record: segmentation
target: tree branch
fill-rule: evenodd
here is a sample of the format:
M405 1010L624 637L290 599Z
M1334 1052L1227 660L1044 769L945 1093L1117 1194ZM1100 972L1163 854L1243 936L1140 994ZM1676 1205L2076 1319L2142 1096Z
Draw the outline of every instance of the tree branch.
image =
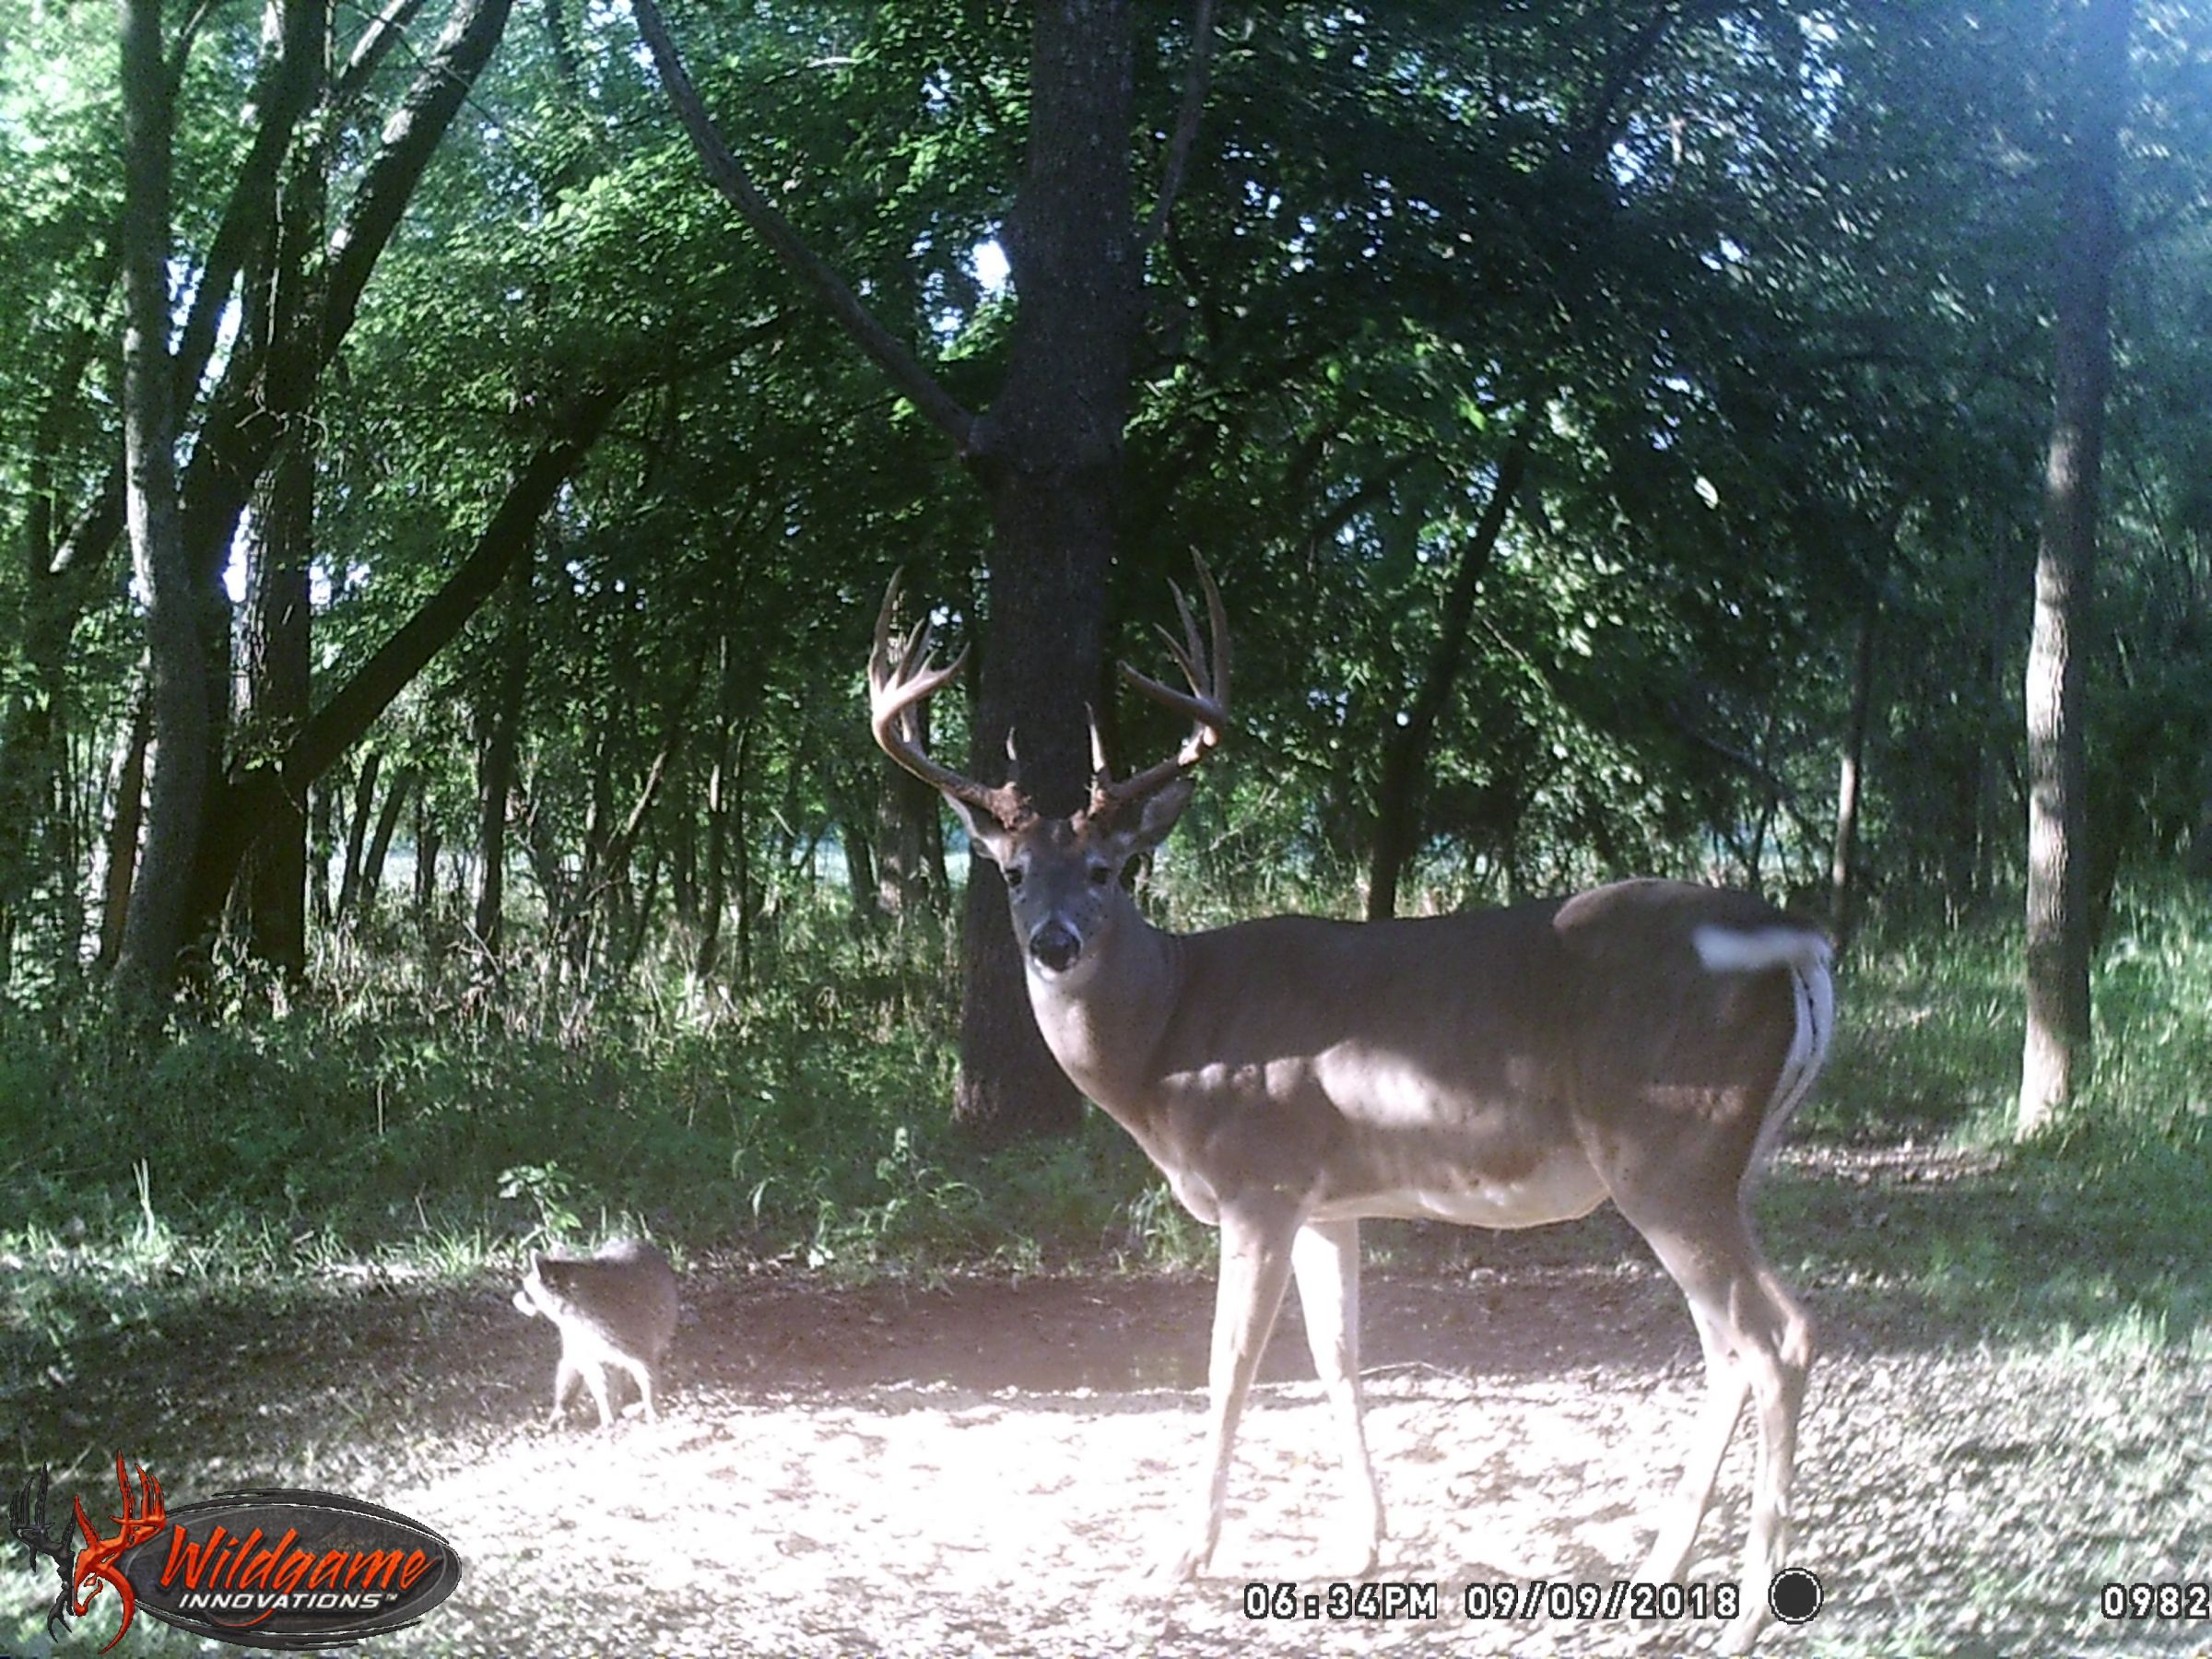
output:
M1154 209L1138 242L1140 253L1153 245L1164 233L1182 186L1201 119L1209 84L1216 0L1198 0L1193 24L1193 44L1184 91Z
M945 391L914 355L865 306L842 278L806 245L792 226L752 183L703 107L653 0L632 0L632 11L671 102L693 143L710 183L730 202L782 262L924 416L965 453L975 418Z
M281 758L281 772L287 790L299 794L369 729L380 713L468 620L505 578L509 566L523 554L547 508L582 463L629 389L606 386L580 394L562 413L556 435L544 443L521 471L466 559L409 619L387 638L307 722Z
M393 0L365 26L357 39L341 71L334 77L332 95L334 103L344 103L358 95L389 50L399 40L424 6L426 0Z
M1577 171L1596 161L1617 140L1625 118L1618 113L1620 105L1654 54L1674 18L1677 0L1663 0L1643 21L1617 55L1567 147L1568 160Z

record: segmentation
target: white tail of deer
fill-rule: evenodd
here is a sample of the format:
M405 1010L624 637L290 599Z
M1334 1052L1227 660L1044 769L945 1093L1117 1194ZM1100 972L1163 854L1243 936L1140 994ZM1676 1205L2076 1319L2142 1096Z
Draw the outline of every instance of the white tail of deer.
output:
M1746 1652L1765 1622L1769 1582L1784 1561L1796 1428L1813 1349L1809 1323L1761 1254L1747 1210L1748 1190L1821 1066L1833 1025L1830 947L1817 929L1746 893L1654 880L1625 881L1565 899L1442 917L1353 924L1280 915L1185 936L1153 928L1118 878L1130 859L1163 840L1192 794L1189 776L1227 731L1228 633L1218 592L1200 562L1211 651L1178 591L1183 639L1167 638L1188 693L1122 667L1128 683L1194 721L1178 753L1129 779L1112 780L1094 732L1095 775L1088 806L1068 818L1041 816L1017 781L986 788L933 761L920 748L914 710L962 665L931 666L927 624L895 638L896 578L886 594L870 665L871 725L889 757L941 791L1006 881L1034 1017L1070 1079L1135 1137L1193 1215L1221 1231L1205 1478L1164 1571L1183 1580L1205 1569L1218 1540L1234 1431L1288 1279L1296 1277L1313 1359L1335 1420L1353 1501L1352 1567L1371 1572L1384 1532L1382 1509L1363 1433L1358 1365L1359 1218L1375 1215L1516 1229L1583 1216L1609 1198L1643 1236L1688 1300L1710 1386L1678 1493L1635 1578L1679 1581L1746 1398L1755 1403L1758 1455L1739 1615L1724 1632L1723 1652Z

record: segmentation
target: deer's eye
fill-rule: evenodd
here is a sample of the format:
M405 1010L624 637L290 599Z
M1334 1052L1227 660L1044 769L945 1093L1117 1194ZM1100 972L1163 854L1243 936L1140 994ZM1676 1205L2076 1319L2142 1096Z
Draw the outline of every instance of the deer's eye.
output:
M1094 865L1089 871L1089 881L1093 887L1103 887L1110 884L1113 877L1113 872L1111 866L1100 865Z
M1019 888L1023 879L1023 872L1019 867L1007 866L1003 873L1006 886L1011 889Z

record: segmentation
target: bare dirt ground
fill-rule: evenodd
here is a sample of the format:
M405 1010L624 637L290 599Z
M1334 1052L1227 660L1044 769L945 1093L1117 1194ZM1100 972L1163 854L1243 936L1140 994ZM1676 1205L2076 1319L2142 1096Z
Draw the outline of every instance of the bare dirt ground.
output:
M1614 1217L1482 1246L1486 1265L1446 1273L1369 1272L1364 1323L1371 1430L1392 1528L1378 1582L1437 1586L1438 1618L1248 1618L1248 1583L1324 1589L1341 1485L1291 1298L1241 1439L1227 1526L1209 1578L1163 1595L1139 1580L1185 1510L1201 1445L1209 1278L1089 1277L845 1288L726 1262L695 1266L660 1422L543 1428L555 1338L507 1308L504 1283L455 1290L376 1284L164 1331L57 1406L59 1424L19 1424L23 1443L85 1443L62 1486L97 1497L116 1448L153 1466L175 1502L262 1483L332 1488L394 1506L445 1533L467 1559L463 1589L419 1628L372 1651L458 1654L1207 1654L1231 1653L1676 1653L1710 1648L1717 1620L1469 1619L1466 1587L1535 1579L1606 1583L1636 1561L1686 1441L1702 1382L1681 1300ZM1932 1315L1857 1288L1805 1287L1826 1341L1805 1418L1794 1559L1821 1576L1829 1601L1809 1627L1771 1631L1762 1653L2024 1655L2212 1650L2212 1624L2108 1623L2098 1609L2106 1581L2212 1579L2212 1367L2171 1349L2126 1358L1988 1346ZM1739 1443L1692 1576L1725 1580L1741 1547L1749 1455ZM41 1593L13 1550L0 1584L13 1612ZM142 1618L125 1641L132 1652L195 1652ZM94 1652L114 1629L111 1606L58 1652Z

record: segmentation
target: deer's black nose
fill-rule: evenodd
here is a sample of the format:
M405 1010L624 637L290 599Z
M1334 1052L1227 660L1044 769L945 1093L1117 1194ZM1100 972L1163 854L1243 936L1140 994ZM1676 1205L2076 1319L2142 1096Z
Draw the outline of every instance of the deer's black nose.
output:
M1041 965L1055 971L1062 971L1073 965L1080 953L1081 942L1073 930L1057 921L1043 924L1030 937L1030 949L1032 956Z

